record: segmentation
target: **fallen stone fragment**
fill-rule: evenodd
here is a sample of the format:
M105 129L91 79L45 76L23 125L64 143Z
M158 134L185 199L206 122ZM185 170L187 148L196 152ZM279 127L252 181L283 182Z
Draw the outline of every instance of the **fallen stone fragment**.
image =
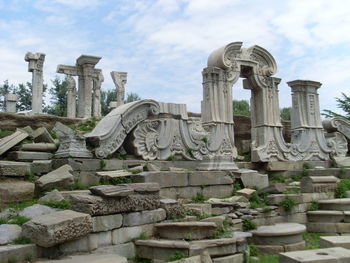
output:
M118 170L114 171L100 171L96 172L96 176L100 177L102 179L100 179L101 181L108 180L116 178L124 177L128 177L132 175L132 173L128 171L121 170Z
M286 192L286 186L284 184L280 183L276 183L274 184L273 184L261 189L259 189L257 193L259 194L263 193L276 194L280 194Z
M0 155L1 155L19 143L28 137L29 135L28 133L22 130L18 129L14 133L1 139L0 142Z
M27 218L31 219L38 216L49 214L56 212L57 212L57 209L52 208L44 205L38 204L37 204L24 208L21 212L20 210L19 215Z
M64 198L62 194L56 189L55 189L50 192L47 193L38 200L38 203L44 204L43 203L52 201L59 202L64 201Z
M49 247L72 240L76 239L85 235L92 231L92 220L90 215L68 210L61 211L36 217L31 220L23 225L23 235L29 238L36 244L43 247Z
M37 187L39 191L47 191L52 189L55 187L61 187L66 188L70 186L74 183L74 178L72 174L71 173L73 170L71 166L69 165L63 165L57 169L47 174L40 177L36 182L36 187Z
M54 139L52 137L45 127L41 127L33 131L33 133L31 135L34 141L34 142L41 143L55 143Z
M33 199L34 195L34 183L29 182L25 181L13 180L2 180L0 184L0 205L12 203L25 201Z
M10 160L23 161L42 160L48 160L52 158L53 154L46 152L42 152L16 151L12 151L8 153L7 158Z
M72 129L65 125L60 122L56 122L55 125L52 130L56 135L56 136L60 138L61 137L72 135L74 135L74 131Z
M20 237L22 230L20 226L13 224L1 224L0 227L0 245L6 245L10 243L14 240Z
M32 151L37 152L35 151L42 152L51 152L57 150L57 148L56 144L52 143L31 143L33 144L27 143L29 144L23 144L18 147L18 150L21 151Z
M23 177L28 173L30 172L30 163L22 162L4 161L0 161L0 177L3 176L18 176Z
M251 195L255 193L256 191L256 190L248 188L243 188L245 189L241 189L236 192L236 193L245 197L248 199L252 196Z
M101 185L97 186L94 186L89 188L92 194L104 197L119 197L126 196L130 195L134 193L134 190L130 187L126 185Z
M30 168L32 173L38 175L46 174L50 172L52 169L52 160L34 160L31 164L31 168Z

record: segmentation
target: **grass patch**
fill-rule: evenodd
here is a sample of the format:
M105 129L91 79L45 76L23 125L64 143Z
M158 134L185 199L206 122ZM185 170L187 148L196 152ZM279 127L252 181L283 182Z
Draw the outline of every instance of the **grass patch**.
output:
M69 209L70 205L70 203L68 201L65 200L61 201L47 201L42 204L53 208L64 209Z
M231 230L229 226L229 222L225 220L223 221L223 226L218 227L210 232L210 238L212 239L227 238L231 237L232 230Z
M140 256L136 256L133 258L131 259L133 260L137 263L152 263L152 260L151 259L147 259L139 257Z
M303 236L303 238L305 242L306 243L305 248L310 250L311 249L319 249L320 247L320 236L322 236L318 233L304 233Z
M174 161L175 160L175 156L173 155L170 156L165 160L170 161Z
M278 255L271 255L265 254L267 255L263 255L258 257L258 261L250 259L249 262L250 263L279 263L279 259Z
M2 138L10 135L14 132L12 131L2 129L0 129L0 138Z
M287 178L280 174L274 173L276 174L268 174L269 180L274 183L285 183L287 179Z
M249 243L248 246L250 254L250 256L257 256L259 252L258 248L252 243Z
M27 181L34 183L37 179L37 178L32 172L28 171L25 173L24 179Z
M337 186L335 190L335 198L346 198L347 196L346 192L350 190L350 179L341 179Z
M304 162L302 166L302 167L304 170L308 169L312 169L315 167L313 165L307 162Z
M139 240L146 240L150 239L150 236L145 232L141 232L141 234L137 237L133 239L132 240L132 241Z
M13 224L22 225L27 222L31 220L30 219L26 217L17 215L17 216L10 217L7 221L6 223L9 224Z
M243 229L244 231L248 231L253 230L257 228L257 226L255 222L249 219L243 219L242 222Z
M319 210L319 203L316 201L312 201L312 202L309 207L308 210L309 211L314 211Z
M96 126L97 124L100 120L100 118L93 117L87 120L76 124L68 125L71 128L75 131L79 133L84 133L92 131Z
M197 193L195 197L191 198L191 200L195 203L203 203L209 199L202 194L203 193Z
M241 185L237 182L236 182L233 184L232 193L233 196L236 195L237 191L241 190L242 189Z
M252 209L258 208L262 208L266 206L266 203L264 199L260 197L257 193L253 193L250 197L249 201L250 203L250 208L254 208Z
M8 259L8 263L16 263L18 261L17 257L13 256Z
M171 261L169 262L179 260L185 258L186 258L189 256L184 253L180 251L175 251L175 253L171 254L168 259L168 261Z
M294 200L287 196L287 197L284 198L279 204L279 206L282 206L286 212L288 212L292 210L297 204Z
M107 160L101 159L100 158L99 165L100 163L100 168L101 170L106 167L107 162L105 161Z
M19 245L29 244L32 243L30 238L24 237L21 237L17 238L14 240L13 241L14 244Z
M35 199L31 200L18 203L13 203L8 205L8 208L12 209L16 211L20 211L27 207L31 206L37 203L37 200Z

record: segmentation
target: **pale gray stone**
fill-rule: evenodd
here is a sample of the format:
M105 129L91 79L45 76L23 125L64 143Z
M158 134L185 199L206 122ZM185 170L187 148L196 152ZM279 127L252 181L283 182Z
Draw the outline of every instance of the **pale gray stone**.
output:
M21 151L10 151L7 156L9 160L23 161L42 160L48 160L52 158L53 154L46 152L39 152Z
M193 241L190 242L190 250L189 254L192 256L193 255L198 255L204 252L204 251L208 252L211 257L217 257L231 254L235 254L237 251L236 242L237 240L233 238L224 238L220 239L213 239Z
M0 142L0 155L1 155L19 143L25 139L29 136L29 134L23 130L19 129L17 129L14 133L1 139Z
M117 98L116 107L118 107L124 104L125 94L125 85L127 82L127 72L111 71L110 73L113 81L115 85L117 92Z
M241 195L247 198L248 200L252 194L256 193L256 190L248 188L244 188L239 190L236 192L238 195Z
M185 209L187 210L191 210L199 214L200 215L211 215L212 213L212 205L210 204L202 203L204 204L196 203L192 203L188 204L184 204Z
M39 143L51 143L55 144L55 142L51 135L50 134L45 127L40 127L33 131L33 133L31 135L32 139L33 137L34 142Z
M65 136L74 135L74 131L69 127L65 125L60 122L56 122L55 125L52 130L57 136L58 137L60 138Z
M193 171L188 174L189 180L189 185L197 186L208 185L219 185L232 184L233 182L232 178L225 172L223 171Z
M22 177L29 173L31 169L29 168L31 167L30 163L22 162L4 161L0 161L0 177L3 176L20 176Z
M47 260L40 260L36 262L40 263L52 263L53 261L59 263L126 263L128 262L126 257L125 257L110 253L105 253L102 255L97 254L79 255L71 255L67 257L61 258L63 259Z
M46 193L45 195L40 198L39 197L38 203L44 204L43 203L52 201L59 202L64 201L64 198L62 194L56 189L55 189L50 192Z
M112 241L114 245L116 245L126 243L138 238L143 233L149 236L153 236L153 226L154 225L150 224L149 225L145 225L129 227L124 227L116 229L112 231Z
M59 148L55 154L55 158L92 158L92 154L91 152L87 150L86 145L85 138L81 136L75 135L69 135L61 137L60 138L60 144Z
M339 181L338 177L332 176L308 176L302 178L300 184L302 193L323 192L334 192L336 188Z
M0 204L4 204L15 203L24 201L31 200L34 198L34 187L35 189L34 183L29 182L25 181L13 180L2 180L0 184Z
M98 216L92 217L93 225L93 232L99 232L112 230L118 228L122 226L123 218L122 214L113 214L115 215Z
M124 197L130 195L134 193L134 190L130 187L127 185L101 185L97 186L94 186L89 188L92 194L104 197L115 197L113 198L120 197Z
M20 237L22 230L20 226L12 224L1 224L0 227L0 245L6 245L10 243L14 240Z
M258 194L263 193L276 194L280 194L286 192L286 190L287 190L285 185L281 183L275 183L268 186L258 190Z
M329 223L334 222L332 223L340 222L344 221L345 216L343 212L341 211L332 211L323 210L319 211L309 211L307 212L308 222L325 222Z
M99 180L108 180L121 177L128 177L132 175L132 173L128 171L122 170L117 170L115 171L100 171L96 172L96 176L97 176L102 179Z
M321 248L340 247L347 248L345 249L350 249L350 236L321 236L320 239L320 246Z
M68 210L61 211L36 217L31 220L23 225L23 235L30 238L35 243L43 247L49 247L72 240L76 239L85 235L92 231L92 221L90 215Z
M162 221L166 219L166 212L164 209L160 208L159 209L147 211L137 212L126 214L123 215L123 226L134 226L147 224L154 223Z
M269 184L268 180L268 176L265 174L260 174L256 172L257 173L250 172L246 172L248 173L242 173L241 175L241 179L244 186L248 188L257 187L260 189L263 188L267 187Z
M175 187L188 186L188 176L187 172L175 172L165 171L162 171L158 172L143 172L139 174L134 176L135 182L145 182L143 183L150 182L155 182L159 184L161 188L166 187Z
M99 247L112 245L112 231L104 231L106 232L101 232L93 233L89 234L91 239L92 239L95 244L98 244L95 246Z
M69 254L85 252L91 252L96 249L98 248L98 244L97 239L96 237L89 234L75 240L70 241L63 243L59 245L59 250L65 254Z
M204 196L209 198L212 197L222 198L227 197L232 195L232 185L230 184L226 184L228 185L211 185L202 187L202 192Z
M215 223L217 227L223 227L224 221L226 220L226 216L212 216L214 217L209 217L201 220L201 222L211 222Z
M244 255L242 254L237 254L233 255L225 256L223 257L213 258L213 263L244 263Z
M18 150L21 151L25 151L42 152L51 152L57 150L57 148L56 144L52 143L26 143L28 144L23 144L18 147Z
M36 182L36 188L37 186L40 191L45 191L53 189L55 187L68 187L74 183L74 178L72 174L70 173L73 171L71 166L69 165L64 165L59 168L47 174L40 177Z
M341 199L333 199L321 200L317 203L319 203L319 209L322 210L326 210L345 211L350 211L350 198L343 198Z
M128 242L130 243L126 243L117 245L102 247L94 251L94 254L114 254L122 256L126 258L134 258L136 255L135 246L133 242Z
M350 165L350 157L334 157L334 160L338 168L339 167L346 167L344 166L349 167Z
M155 231L161 238L173 240L173 239L190 240L198 240L202 239L209 238L213 230L217 229L217 225L213 222L172 222L170 223L165 223L155 224Z
M147 170L150 171L160 171L161 170L160 167L159 167L156 165L151 163L147 163L146 166Z
M32 173L34 174L38 174L39 175L49 173L52 169L52 161L50 160L34 160L31 164L31 168L30 168Z
M34 260L39 257L38 256L38 252L37 247L35 244L28 244L24 245L14 245L0 246L0 262L7 262L12 258L16 258L19 262L23 262L27 261L28 257L29 254L33 255L33 260Z
M38 216L49 214L56 212L57 212L57 209L52 208L44 205L39 204L35 204L33 205L25 208L17 214L19 214L19 215L27 218L32 219Z
M333 248L325 248L312 250L298 251L288 252L279 254L279 259L280 263L308 263L331 262L346 262L350 261L350 251L344 248L338 247Z
M10 93L5 95L5 100L6 112L14 113L16 112L16 108L17 96L16 94L10 94Z

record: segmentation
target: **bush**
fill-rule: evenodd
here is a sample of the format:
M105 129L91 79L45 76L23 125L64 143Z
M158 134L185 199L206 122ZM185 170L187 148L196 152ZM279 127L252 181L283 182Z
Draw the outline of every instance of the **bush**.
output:
M308 211L314 211L319 210L319 203L316 201L312 201L312 202L309 207Z
M191 198L192 201L196 203L202 203L206 201L207 200L209 199L206 197L201 193L197 193L195 197Z
M189 256L184 253L180 251L175 251L175 253L171 254L168 259L168 261L174 261L179 260L185 258L186 258Z
M297 204L294 200L287 196L288 197L283 198L285 199L281 201L279 205L283 207L286 212L288 212L292 210L292 208L296 206Z
M253 230L257 228L256 223L249 219L243 219L242 221L243 229L244 231L248 231Z
M350 179L341 179L337 186L335 190L335 198L346 198L347 196L346 192L350 190Z
M42 204L53 208L64 209L69 209L70 205L70 203L68 201L65 200L61 201L47 201Z

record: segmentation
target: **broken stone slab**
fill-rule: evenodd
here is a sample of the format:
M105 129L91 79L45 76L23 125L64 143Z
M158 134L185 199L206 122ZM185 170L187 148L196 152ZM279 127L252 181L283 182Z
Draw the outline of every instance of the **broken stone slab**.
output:
M34 142L41 143L50 143L55 144L55 142L51 135L50 134L45 127L40 127L32 132L31 137L33 138Z
M34 160L31 164L30 168L32 173L38 175L40 175L49 173L52 169L52 160Z
M146 166L147 170L150 171L160 171L161 169L160 167L156 165L151 163L147 163Z
M90 215L69 210L61 211L36 217L26 223L22 226L23 236L30 238L34 243L40 246L45 247L49 247L72 240L76 239L85 235L92 231L92 220Z
M333 248L326 248L311 250L299 251L287 252L279 254L279 263L316 263L325 262L329 263L346 262L350 262L350 250L340 247L335 247Z
M112 230L121 227L123 222L123 218L122 214L113 214L115 215L98 216L92 217L93 225L93 232L99 232Z
M326 210L345 211L350 211L350 198L342 198L340 199L334 199L320 200L318 201L320 210Z
M43 152L50 152L58 150L56 144L52 143L29 143L27 144L23 144L18 147L14 147L19 151L26 151Z
M184 206L183 206L176 200L167 198L164 198L160 199L160 205L166 212L166 218L169 219L174 219L183 218L186 216L186 212Z
M57 212L57 209L52 208L44 205L39 204L35 204L33 205L25 208L17 214L20 216L22 216L31 219L38 216L49 214L56 212Z
M210 185L219 185L232 184L233 182L232 178L224 171L192 171L194 172L189 172L188 175L189 185L195 186Z
M66 257L62 259L48 260L41 260L35 262L42 263L51 263L55 262L56 263L128 263L127 258L116 254L108 254L104 253L103 255L96 254L78 255L74 255L66 256Z
M68 198L70 202L70 208L73 210L85 213L92 215L106 215L119 213L136 212L134 211L153 210L159 208L160 204L159 199L159 195L155 194L133 194L128 196L116 198L107 198L99 196L89 194L85 192L80 193L66 194L66 198Z
M13 151L8 153L7 157L9 160L24 161L43 160L48 160L52 158L53 154L45 152L38 152L20 151Z
M202 239L209 238L212 233L212 231L216 229L217 225L213 222L173 222L169 223L165 223L155 224L155 231L161 238L168 239L173 239L178 240L176 239L187 240L198 240Z
M89 188L92 194L104 197L114 198L119 197L124 197L130 195L134 193L134 191L132 188L127 185L100 185L98 186L94 186Z
M234 238L223 238L219 239L213 239L193 241L190 242L190 250L189 254L192 256L195 255L199 255L205 251L207 251L211 257L217 257L224 256L232 254L235 254L237 251L236 241L238 241Z
M264 188L268 186L269 184L268 179L268 175L266 174L259 174L257 171L245 169L240 169L244 171L240 174L240 178L244 186L244 187L249 188L258 187L258 189Z
M35 260L38 256L38 250L36 245L34 244L27 244L25 245L14 245L0 246L0 262L4 262L5 263L10 261L14 258L19 262L27 262L28 260L28 255L32 255L32 260Z
M286 190L287 190L285 185L281 183L275 183L263 188L258 190L258 194L264 193L275 194L280 194L286 192Z
M336 163L337 167L349 167L350 165L350 157L334 157L334 162Z
M256 193L256 190L248 188L244 188L239 190L236 192L238 195L241 195L248 199L255 193Z
M38 203L43 204L43 203L52 201L56 202L60 202L64 201L64 198L62 194L56 189L55 189L50 192L46 193L45 195L40 198L39 197Z
M29 134L23 130L17 129L14 133L1 139L0 142L0 156L10 149L16 145L21 142L29 136Z
M65 125L60 122L56 122L52 130L56 135L59 139L60 138L65 136L74 135L74 131L69 127Z
M30 164L31 163L22 162L4 161L0 161L0 177L3 176L18 176L23 177L31 171Z
M123 226L133 226L142 225L159 222L165 220L166 218L166 212L163 208L158 208L158 209L147 211L136 212L125 214L123 216Z
M63 165L57 169L47 174L40 177L36 182L36 187L40 192L47 191L48 191L56 187L68 188L69 186L73 185L74 181L74 178L72 174L73 170L71 166L69 165Z
M139 174L133 176L134 181L140 183L154 182L159 184L161 188L166 187L176 187L187 186L188 184L188 177L187 172L177 172L165 171L161 171L159 172L143 172Z
M336 188L339 181L338 177L332 176L308 176L302 178L300 183L301 189L300 189L302 193L325 192L334 192Z
M315 211L308 211L307 214L308 222L326 222L331 223L331 222L335 223L344 221L345 216L343 212L344 211L336 211L322 210L319 210Z
M100 179L100 181L109 180L116 178L124 177L128 177L134 175L131 172L123 170L118 170L114 171L100 171L96 172L96 177L97 175Z
M14 224L1 224L0 227L0 246L6 245L10 243L16 239L20 237L22 230L23 229L19 226Z
M253 243L257 245L282 245L296 243L303 241L302 234L307 231L305 225L300 224L296 223L280 223L273 225L261 226L256 229L252 231L253 236L252 239Z
M14 203L30 200L34 199L34 190L35 188L34 183L29 182L25 181L13 180L2 180L0 184L0 206L5 204Z
M322 248L341 247L345 248L346 249L350 249L350 236L321 236L320 239L320 247Z

